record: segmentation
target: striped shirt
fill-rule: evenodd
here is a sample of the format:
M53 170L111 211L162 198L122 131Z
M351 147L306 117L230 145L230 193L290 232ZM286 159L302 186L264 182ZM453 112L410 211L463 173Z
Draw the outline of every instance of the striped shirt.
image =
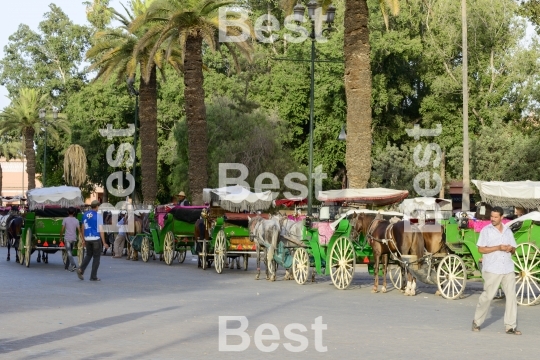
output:
M510 245L515 248L517 246L512 232L509 227L503 225L503 229L501 233L494 225L490 224L481 230L477 243L477 247L489 247L503 245ZM503 251L495 251L487 254L483 254L482 265L482 271L497 274L506 274L514 272L514 265L511 253Z

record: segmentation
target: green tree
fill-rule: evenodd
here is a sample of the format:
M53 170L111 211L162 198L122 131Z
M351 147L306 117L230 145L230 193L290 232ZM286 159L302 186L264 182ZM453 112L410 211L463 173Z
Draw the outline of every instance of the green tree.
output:
M56 106L60 108L65 105L68 94L78 90L83 86L85 79L83 68L84 53L89 44L90 29L73 23L58 6L51 4L49 12L45 13L44 20L40 22L38 28L39 32L34 32L29 26L22 24L15 33L10 36L8 45L4 49L4 56L0 61L0 84L6 86L11 97L17 97L20 88L39 88L53 99Z
M48 94L40 94L38 90L23 88L19 91L19 95L0 115L0 134L4 134L14 132L22 136L25 146L25 156L27 161L28 189L30 190L35 188L35 180L36 160L34 148L34 138L36 133L40 133L44 125L39 117L39 110L46 107L48 102ZM69 123L65 120L61 118L51 121L54 119L48 119L46 129L47 133L54 139L59 137L59 130L68 133L70 132Z

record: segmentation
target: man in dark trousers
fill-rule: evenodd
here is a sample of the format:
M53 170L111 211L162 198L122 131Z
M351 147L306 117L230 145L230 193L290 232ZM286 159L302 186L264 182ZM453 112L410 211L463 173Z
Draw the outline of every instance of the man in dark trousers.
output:
M512 231L501 223L503 213L503 209L497 206L492 208L491 213L491 224L485 227L481 230L477 244L479 252L482 254L482 276L484 280L484 290L480 296L476 309L472 326L473 331L478 332L487 315L491 303L500 285L506 296L506 305L504 319L504 323L507 334L517 335L521 335L521 331L517 330L517 303L515 287L516 285L512 255L517 247Z
M92 269L90 279L90 281L101 281L97 276L97 272L100 262L100 258L102 250L101 243L106 249L109 247L105 240L105 236L103 230L103 219L101 214L97 211L100 204L98 200L94 200L91 204L91 210L84 213L80 233L84 235L81 240L86 249L86 253L83 262L77 270L77 274L80 280L84 280L84 272L91 259L92 261Z

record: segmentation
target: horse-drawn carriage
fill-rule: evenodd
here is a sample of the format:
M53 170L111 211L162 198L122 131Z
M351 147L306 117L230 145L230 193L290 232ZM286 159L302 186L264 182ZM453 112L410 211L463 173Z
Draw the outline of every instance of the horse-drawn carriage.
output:
M489 225L490 206L515 207L521 207L529 209L538 209L540 205L540 182L523 181L513 182L488 182L472 180L479 190L483 202L477 212L477 219L472 220L454 221L443 222L446 236L446 244L449 249L451 259L444 268L445 273L437 273L437 276L447 280L448 288L453 288L452 296L449 296L449 290L441 292L443 296L451 299L458 298L464 291L467 279L479 279L481 275L481 256L476 245L480 230L485 226ZM534 305L540 301L540 213L533 212L506 223L513 231L517 246L515 253L512 257L515 265L517 301L519 305Z
M46 254L55 253L60 250L62 254L64 265L67 261L67 254L65 249L65 245L60 235L63 219L68 216L67 209L74 206L77 210L77 216L80 221L81 219L80 207L84 205L80 189L75 187L61 186L60 187L40 188L31 190L27 192L29 211L25 213L24 224L21 235L19 247L19 251L26 267L30 266L31 254L36 250L42 251ZM79 256L79 265L82 261L84 250L80 241L77 241L77 245L73 248L73 255Z
M296 244L293 257L292 270L294 278L298 284L303 284L308 280L310 269L313 268L312 279L316 273L320 275L330 275L333 283L338 289L345 289L349 287L354 276L356 263L365 263L372 274L378 267L378 260L374 257L373 250L366 237L356 232L355 227L358 214L379 214L379 216L388 218L398 216L403 214L388 211L384 212L350 207L361 205L365 206L380 207L397 203L408 196L408 192L389 189L346 189L342 190L321 191L317 199L326 203L320 209L318 222L308 217L301 223L291 224L287 235L283 235L288 240Z
M411 232L421 232L424 250L423 254L407 255L394 252L393 260L397 266L390 270L390 278L396 288L402 288L402 276L405 270L414 277L426 284L436 285L440 294L447 299L459 299L464 291L468 280L481 280L482 255L478 250L477 243L481 229L491 223L489 219L491 206L518 206L526 208L538 208L540 204L540 183L526 182L485 182L473 180L480 192L483 202L478 205L478 209L474 217L464 215L457 219L447 216L438 199L425 199L425 203L418 207L423 210L433 211L435 215L428 219L424 218L421 224L411 225ZM521 305L532 305L540 302L540 213L535 212L506 223L513 231L517 246L513 259L515 265L517 301ZM377 239L388 243L395 240L385 236ZM366 237L375 237L368 228ZM414 223L417 219L413 216L409 222ZM408 209L407 214L412 214Z
M228 259L237 260L243 257L243 269L247 270L249 257L253 255L257 256L257 268L260 269L260 253L261 247L259 242L254 242L250 236L249 219L255 217L254 211L267 211L272 204L272 196L270 192L253 193L239 185L215 189L203 189L203 201L211 205L204 213L205 225L208 231L204 239L198 240L201 245L199 254L204 270L212 260L217 273L221 273L228 264ZM269 214L258 214L265 219L269 218Z
M143 231L139 236L140 240L134 241L132 244L136 251L140 251L142 259L145 263L149 260L150 256L160 254L167 265L171 265L176 258L180 264L184 262L187 250L190 250L192 254L196 253L195 246L196 224L201 217L201 212L207 207L201 206L177 206L173 207L165 206L158 206L148 213L148 233L145 230L144 220L142 225Z

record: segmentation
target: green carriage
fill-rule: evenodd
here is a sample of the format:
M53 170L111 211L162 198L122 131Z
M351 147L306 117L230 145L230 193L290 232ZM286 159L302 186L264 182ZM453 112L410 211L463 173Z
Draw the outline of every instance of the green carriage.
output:
M171 265L176 258L180 264L184 262L188 250L193 254L197 254L196 250L195 229L197 220L201 219L201 215L206 206L177 206L173 207L163 206L159 206L149 213L149 232L140 234L140 248L135 242L135 249L140 251L143 262L147 262L152 254L158 254L163 256L163 259L167 265Z
M210 262L214 262L216 272L221 273L226 266L228 258L243 258L243 269L248 270L248 259L252 256L258 254L258 243L251 238L248 226L249 218L255 216L254 212L268 210L272 204L272 196L270 191L254 193L240 186L230 186L216 189L203 189L203 200L207 203L212 205L205 214L206 225L209 233L208 239L199 240L201 245L199 255L202 261L202 266L205 270ZM266 218L270 217L265 214L258 214Z
M353 228L350 219L354 213L365 212L379 213L387 218L403 215L399 213L388 211L378 211L367 209L352 209L350 205L378 208L398 203L409 195L407 191L388 189L374 188L372 189L350 189L323 191L318 196L319 200L331 205L324 206L320 208L318 223L309 217L305 219L302 234L301 245L294 250L293 263L293 276L298 284L303 284L308 280L310 269L313 268L312 277L316 273L320 275L329 275L335 287L339 289L345 289L349 287L354 276L356 264L361 263L367 265L370 273L375 272L374 265L373 251L364 235L353 234Z
M482 281L482 255L478 250L477 243L481 229L490 224L489 217L489 205L506 207L511 206L519 206L527 208L538 208L540 201L534 194L534 187L540 188L540 183L526 182L485 182L473 180L480 192L483 202L478 205L477 214L470 214L457 219L440 217L436 222L442 227L445 237L445 248L437 254L425 254L423 263L420 267L408 266L409 270L424 283L436 285L443 298L450 299L459 299L465 290L467 281ZM507 223L513 232L517 245L516 251L512 258L515 264L517 300L519 305L534 305L540 301L540 212L533 212ZM399 273L390 271L390 276L393 281L398 283L402 280ZM476 215L482 219L468 219Z
M36 250L40 250L46 253L55 253L60 250L65 265L67 261L67 254L65 249L65 245L60 235L63 219L68 216L67 208L71 206L77 208L77 217L81 222L82 216L80 209L84 204L80 189L75 187L61 186L59 187L54 187L34 189L27 192L29 210L24 217L24 228L22 229L21 240L19 247L22 258L26 267L30 267L31 254ZM79 264L81 263L84 252L81 241L77 240L77 243L73 250L73 255L78 257Z

